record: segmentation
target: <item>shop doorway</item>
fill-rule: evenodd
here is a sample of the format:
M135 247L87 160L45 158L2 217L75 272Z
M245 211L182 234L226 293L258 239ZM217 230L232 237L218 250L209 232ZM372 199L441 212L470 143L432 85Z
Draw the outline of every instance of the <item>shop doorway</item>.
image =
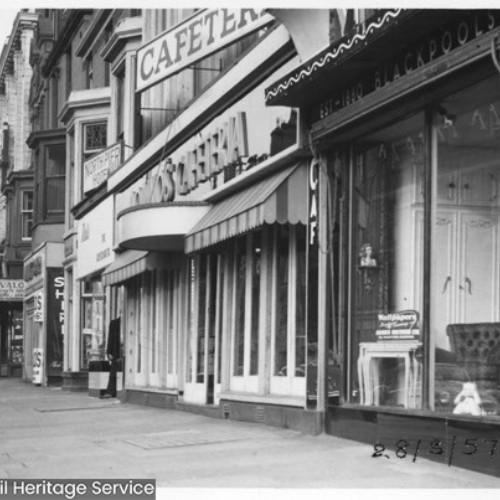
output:
M199 404L218 404L220 391L221 330L222 302L223 259L221 255L215 254L201 254L192 258L190 262L190 325L187 350L188 354L187 373L184 394L184 401Z

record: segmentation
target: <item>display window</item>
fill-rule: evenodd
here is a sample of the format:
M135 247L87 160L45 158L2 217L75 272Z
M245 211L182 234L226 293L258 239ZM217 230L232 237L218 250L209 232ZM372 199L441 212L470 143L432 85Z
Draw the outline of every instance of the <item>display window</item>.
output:
M350 401L364 405L387 406L416 409L422 407L422 334L423 200L425 194L419 181L423 174L425 152L423 115L419 114L369 135L358 141L353 149L351 174L352 196L351 225L352 229L351 256L351 318Z
M428 106L426 110L403 119L356 140L349 149L344 164L349 180L348 269L348 318L346 359L348 363L346 401L351 404L425 411L442 414L497 419L500 413L500 207L498 195L500 171L500 90L497 80L491 79L473 85Z
M106 338L104 329L105 319L104 307L105 303L105 297L100 276L95 278L87 278L82 281L82 292L81 296L82 304L82 337L81 366L83 370L88 370L90 361L105 359Z
M436 195L432 208L432 285L430 327L435 356L433 375L435 388L429 405L437 412L480 417L500 418L500 212L499 192L500 172L500 88L497 77L472 86L441 101L436 109L434 130L436 179Z

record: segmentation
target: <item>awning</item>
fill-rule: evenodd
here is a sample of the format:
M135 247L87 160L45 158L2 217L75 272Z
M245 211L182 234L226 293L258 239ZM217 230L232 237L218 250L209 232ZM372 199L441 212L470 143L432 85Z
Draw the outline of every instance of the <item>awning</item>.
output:
M116 285L147 271L173 269L179 269L182 264L182 252L162 252L135 250L128 250L117 255L113 263L108 266L102 275L103 282L103 286L109 286Z
M103 282L103 286L109 286L117 284L127 280L146 271L147 269L147 257L149 252L134 250L129 250L125 252L117 255L113 263L109 265L102 275Z
M185 237L185 251L189 253L209 246L229 238L248 231L264 224L285 223L295 224L299 223L306 224L308 220L307 199L308 180L307 175L307 169L305 165L294 165L265 179L242 191L235 194L213 206L210 210Z
M266 105L306 107L332 96L336 90L346 89L361 75L377 69L385 61L389 61L417 39L426 36L442 26L444 21L462 15L464 11L457 10L446 10L406 9L392 8L378 10L375 15L366 21L365 29L360 33L356 30L344 36L290 72L265 90Z

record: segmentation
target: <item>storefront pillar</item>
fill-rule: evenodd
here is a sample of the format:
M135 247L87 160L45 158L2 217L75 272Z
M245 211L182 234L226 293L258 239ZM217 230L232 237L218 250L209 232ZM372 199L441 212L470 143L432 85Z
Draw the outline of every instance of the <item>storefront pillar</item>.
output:
M328 253L325 251L328 247L328 176L326 170L326 158L323 157L319 159L318 178L318 240L319 244L318 267L318 337L318 378L317 385L318 389L317 410L323 412L326 408L327 399L326 382L327 369L328 337L327 329L328 321L328 293L327 289L328 263Z

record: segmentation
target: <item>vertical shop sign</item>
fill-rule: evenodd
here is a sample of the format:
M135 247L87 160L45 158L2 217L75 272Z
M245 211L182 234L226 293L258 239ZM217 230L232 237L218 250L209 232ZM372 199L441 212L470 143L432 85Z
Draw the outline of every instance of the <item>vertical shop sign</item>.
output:
M42 384L43 376L43 365L44 367L43 358L43 349L35 348L33 351L33 361L32 384Z
M48 371L48 375L60 375L62 371L63 357L63 340L62 336L64 320L64 281L63 270L59 268L47 268L47 275L47 334L46 355Z
M44 320L44 302L43 293L44 292L40 291L35 294L34 299L34 321L37 322L43 322Z
M309 232L309 244L312 245L317 241L318 219L317 186L318 188L318 161L314 158L310 166L309 178L310 196L309 219L309 223L310 227Z

